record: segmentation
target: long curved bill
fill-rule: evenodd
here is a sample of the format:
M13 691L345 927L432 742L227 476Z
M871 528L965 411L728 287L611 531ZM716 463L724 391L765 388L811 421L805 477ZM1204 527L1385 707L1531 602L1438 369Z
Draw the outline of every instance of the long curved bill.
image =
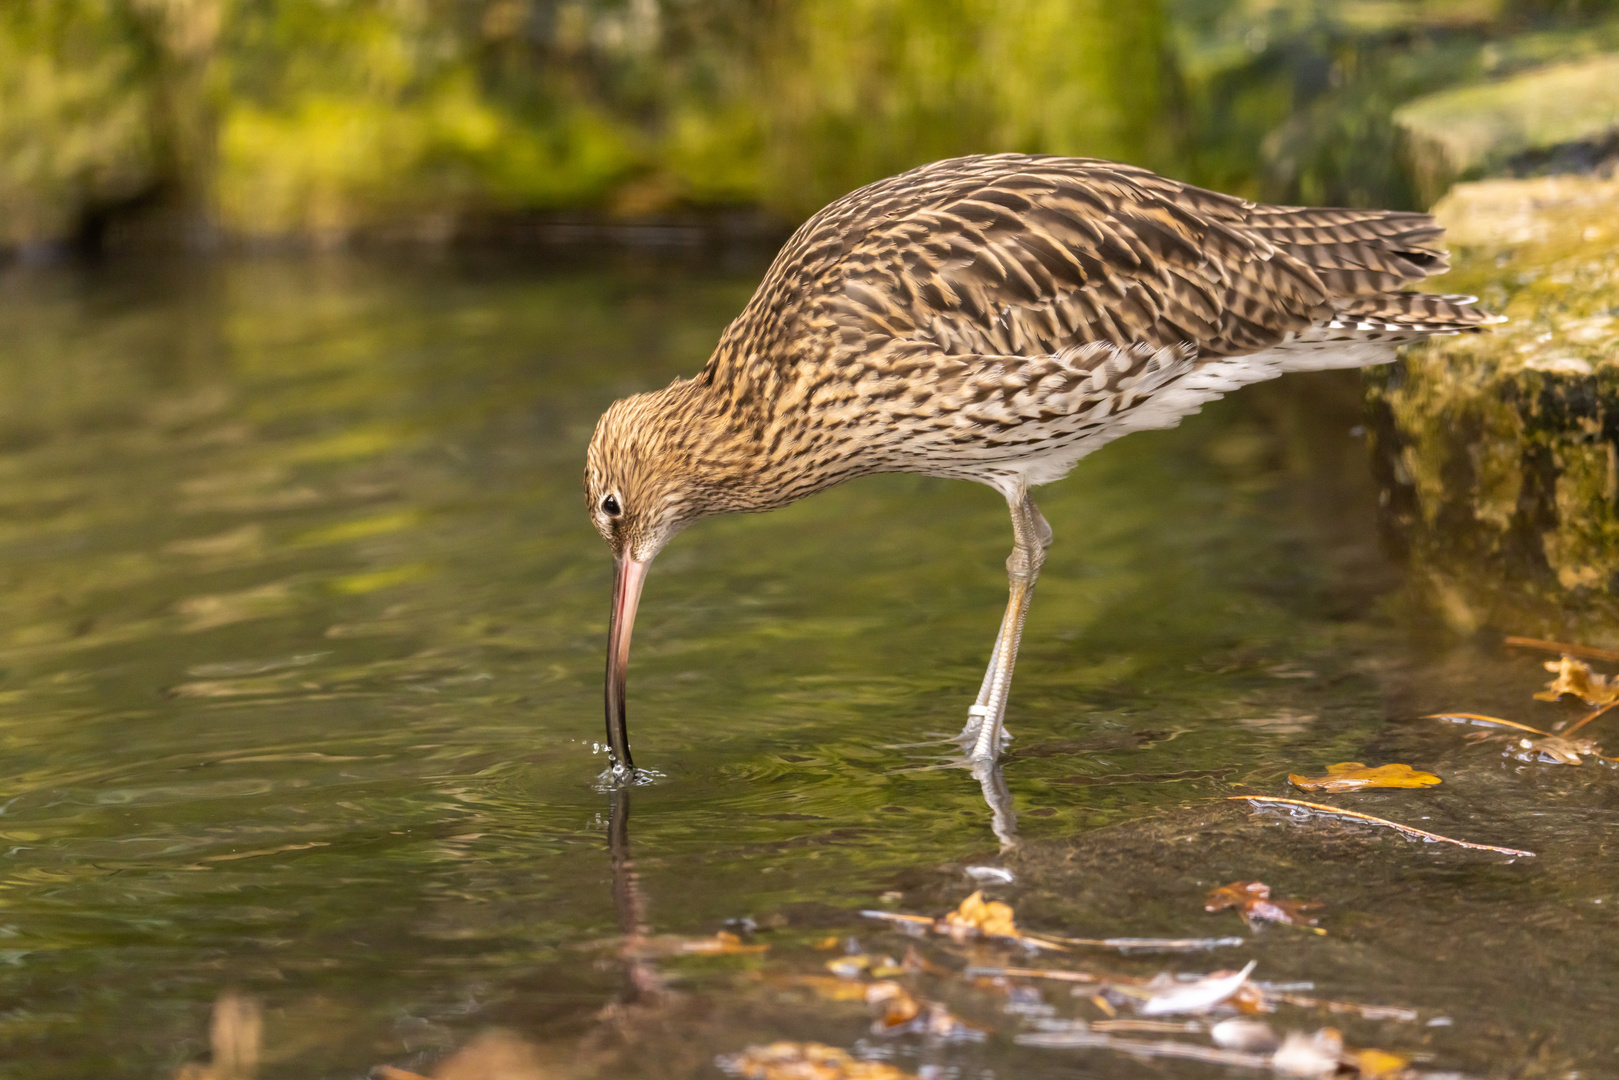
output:
M634 767L629 745L626 710L626 686L630 644L638 603L649 563L638 561L626 555L615 560L615 583L610 617L605 690L606 733L612 761L612 771L633 777Z

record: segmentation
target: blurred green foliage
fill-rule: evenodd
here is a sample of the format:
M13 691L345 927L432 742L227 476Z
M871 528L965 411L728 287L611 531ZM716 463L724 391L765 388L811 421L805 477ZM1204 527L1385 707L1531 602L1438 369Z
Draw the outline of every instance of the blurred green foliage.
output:
M1293 203L1418 207L1443 193L1421 190L1393 116L1400 105L1436 91L1494 80L1533 67L1619 47L1619 4L1603 0L1176 0L1173 34L1185 96L1185 174L1207 185Z
M451 236L470 215L566 210L630 217L747 204L795 221L851 187L932 159L967 152L1010 150L1121 157L1228 190L1296 201L1411 204L1416 198L1391 120L1396 107L1418 95L1560 58L1613 35L1616 0L783 0L9 0L0 7L0 247L29 248L87 234L133 205L162 207L196 234L341 240L358 232Z
M72 233L88 208L115 204L147 189L159 180L152 125L154 110L144 48L121 0L11 0L0 7L0 247L25 246Z

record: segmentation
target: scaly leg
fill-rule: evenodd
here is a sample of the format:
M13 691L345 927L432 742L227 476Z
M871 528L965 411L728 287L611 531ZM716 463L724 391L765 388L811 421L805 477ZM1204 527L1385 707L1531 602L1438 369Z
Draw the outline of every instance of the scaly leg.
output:
M969 748L969 760L974 762L995 761L1009 737L1004 730L1004 716L1014 665L1033 587L1052 539L1051 528L1027 494L1026 488L1020 487L1008 500L1015 540L1014 550L1007 561L1009 580L1009 601L977 700L969 710L969 720L959 740Z
M952 740L968 751L976 746L984 718L991 713L988 705L993 687L1003 640L1008 631L1008 622L1012 617L1012 610L1009 605L997 635L987 669L974 705L968 708L969 719L961 733ZM1002 740L1011 740L1011 734L1002 731Z

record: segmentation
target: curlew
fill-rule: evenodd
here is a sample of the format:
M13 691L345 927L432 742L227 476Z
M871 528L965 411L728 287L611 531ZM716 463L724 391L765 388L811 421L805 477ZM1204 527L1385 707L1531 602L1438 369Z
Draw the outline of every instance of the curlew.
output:
M1471 331L1500 320L1469 306L1474 299L1401 290L1448 267L1438 224L1424 213L1262 205L1177 182L1141 168L1099 160L1004 154L945 160L866 186L831 203L796 230L699 375L615 402L600 420L589 448L585 484L589 513L616 558L604 699L613 777L634 778L624 707L630 635L649 563L677 532L706 515L775 509L852 478L889 471L984 482L1007 499L1013 532L1008 604L960 743L975 766L996 760L1005 741L1004 712L1030 596L1053 536L1029 489L1062 478L1083 456L1132 431L1169 427L1228 390L1290 372L1373 365L1394 359L1394 346L1438 334Z

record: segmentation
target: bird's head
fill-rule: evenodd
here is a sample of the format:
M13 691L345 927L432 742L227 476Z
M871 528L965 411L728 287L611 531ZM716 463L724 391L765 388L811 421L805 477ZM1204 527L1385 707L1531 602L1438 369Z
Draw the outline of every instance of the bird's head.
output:
M628 744L625 696L629 647L638 601L650 562L675 534L704 514L714 512L701 496L703 470L691 436L702 427L692 406L691 383L679 381L662 390L616 401L600 419L589 447L584 480L587 510L594 525L611 547L615 562L615 584L610 618L605 697L608 744L613 758L610 772L616 781L633 780L635 775Z
M615 558L649 563L674 535L702 514L694 497L695 482L688 449L670 436L671 419L667 414L668 389L615 401L599 421L589 448L584 480L587 510L595 527L611 547Z

